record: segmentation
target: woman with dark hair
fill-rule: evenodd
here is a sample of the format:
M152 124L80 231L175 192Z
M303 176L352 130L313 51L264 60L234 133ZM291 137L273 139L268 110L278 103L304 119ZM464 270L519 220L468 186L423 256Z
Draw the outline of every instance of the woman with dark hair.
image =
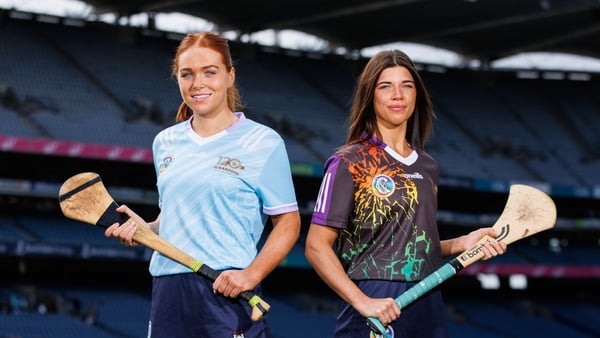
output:
M233 300L242 292L250 290L262 296L261 283L287 255L299 237L300 219L287 152L282 138L272 129L249 119L240 111L242 104L235 82L235 72L227 40L216 34L206 32L184 36L177 50L172 65L172 75L176 77L182 99L176 118L177 123L160 132L154 139L152 149L158 187L160 214L153 222L145 222L124 204L118 210L136 219L139 226L147 227L189 255L201 259L203 263L221 272L214 282L192 272L186 267L157 252L153 253L149 267L153 279L152 302L148 337L157 338L224 337L270 337L266 320L251 321L249 304ZM126 246L136 245L132 239L137 225L132 221L113 225L106 229L105 236L119 238ZM256 248L269 216L273 227L260 251Z
M354 338L374 336L366 322L367 317L376 317L388 328L385 337L447 337L447 322L440 290L436 289L417 300L405 309L400 309L394 299L441 266L443 257L458 254L469 248L485 235L496 236L492 227L475 230L467 235L440 241L436 220L439 171L438 163L423 149L431 132L435 116L427 89L410 58L399 50L379 52L369 60L357 81L348 123L347 141L325 162L324 175L313 213L306 241L306 257L319 275L344 301L336 323L335 337ZM483 247L486 259L505 252L507 245L493 241Z

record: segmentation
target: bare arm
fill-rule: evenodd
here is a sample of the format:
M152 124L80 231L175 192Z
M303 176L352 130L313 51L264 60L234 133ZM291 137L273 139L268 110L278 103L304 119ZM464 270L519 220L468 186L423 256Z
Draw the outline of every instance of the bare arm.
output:
M336 240L338 234L338 230L331 227L315 224L311 224L308 233L305 250L306 257L315 270L324 282L345 301L352 306L362 315L366 317L372 316L378 318L386 325L398 318L400 314L400 310L392 298L372 298L365 295L351 279L347 275L333 248L334 241Z
M231 270L223 271L215 281L212 287L218 292L229 297L235 297L241 292L254 289L260 282L270 274L287 255L299 238L300 230L300 215L298 211L272 216L271 217L273 228L266 241L257 256L249 266L243 270Z

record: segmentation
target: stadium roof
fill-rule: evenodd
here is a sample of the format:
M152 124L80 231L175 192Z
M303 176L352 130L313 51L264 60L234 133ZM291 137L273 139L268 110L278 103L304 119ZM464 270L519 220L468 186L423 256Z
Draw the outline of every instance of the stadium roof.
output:
M261 0L205 0L201 1L185 0L85 0L88 4L93 6L96 14L112 12L124 17L139 13L164 13L177 12L201 18L214 23L221 32L233 30L245 35L268 29L301 31L322 38L334 46L354 50L396 42L410 42L429 45L453 51L468 59L476 59L487 62L526 52L560 52L600 58L600 0L373 0L287 0L283 1Z

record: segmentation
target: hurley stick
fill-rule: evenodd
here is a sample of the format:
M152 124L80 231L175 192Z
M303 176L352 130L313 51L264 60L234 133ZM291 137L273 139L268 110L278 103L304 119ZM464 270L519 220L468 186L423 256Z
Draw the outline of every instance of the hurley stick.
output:
M105 228L115 223L121 224L129 220L129 216L115 210L118 206L104 186L99 175L92 172L85 172L73 176L65 181L59 191L59 201L62 212L68 218L89 224L101 226ZM220 273L206 265L201 261L188 255L171 244L146 227L136 224L137 228L133 237L134 241L158 252L191 269L195 273L206 277L214 281ZM245 291L240 294L239 298L246 300L252 309L251 319L256 321L269 311L270 305L252 291Z
M548 195L540 190L530 186L519 184L515 184L510 187L508 199L501 215L493 226L497 235L495 239L485 235L476 245L457 256L412 287L394 300L401 310L426 293L456 274L464 268L485 257L482 247L488 241L502 241L508 245L516 241L553 227L556 222L556 208L554 203ZM367 324L373 332L383 336L387 329L377 317L368 317Z

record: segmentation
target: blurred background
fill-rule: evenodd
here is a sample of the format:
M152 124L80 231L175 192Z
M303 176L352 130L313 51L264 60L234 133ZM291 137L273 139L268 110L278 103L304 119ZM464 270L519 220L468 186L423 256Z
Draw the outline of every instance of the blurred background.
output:
M355 80L370 55L383 48L401 48L414 59L431 94L438 117L427 150L441 163L438 224L442 238L463 234L481 226L491 226L503 210L511 183L525 183L546 191L557 204L558 222L552 229L512 244L505 255L472 265L443 284L451 337L598 337L600 260L600 3L595 0L559 1L546 0L350 1L220 1L20 1L0 0L0 338L61 338L68 337L115 338L145 337L150 307L151 279L147 269L151 250L141 247L127 248L103 235L103 229L66 219L59 210L58 191L64 180L86 170L98 173L117 202L126 203L148 220L159 214L150 146L155 133L172 124L181 100L175 80L170 77L170 64L177 44L186 32L211 30L229 37L246 115L277 130L285 138L303 220L302 237L287 258L264 283L273 337L331 337L338 305L336 296L321 282L304 258L304 239L320 183L323 162L344 139L344 125Z

